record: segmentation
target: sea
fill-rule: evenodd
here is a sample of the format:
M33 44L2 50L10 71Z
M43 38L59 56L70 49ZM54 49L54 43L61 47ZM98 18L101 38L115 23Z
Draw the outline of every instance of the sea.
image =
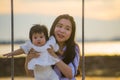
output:
M82 42L77 42L79 45L80 50L80 54L83 55L84 54L86 56L104 56L108 55L109 56L120 55L120 41L101 41L97 42L86 42L85 41L84 46L83 46ZM3 57L3 54L7 53L12 51L12 45L10 44L0 44L0 57ZM13 51L17 49L18 49L21 44L14 44L13 47ZM26 56L24 54L22 55L17 56L17 57L22 56ZM82 51L83 50L85 51Z

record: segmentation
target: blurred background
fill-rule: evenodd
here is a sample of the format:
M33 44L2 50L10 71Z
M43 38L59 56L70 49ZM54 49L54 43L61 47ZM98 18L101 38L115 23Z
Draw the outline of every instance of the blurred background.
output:
M84 0L85 2L85 26L84 24L85 30L85 46L84 50L85 54L85 72L87 80L95 78L95 80L97 75L97 79L104 80L104 79L113 80L119 80L120 74L120 67L119 63L120 59L120 11L120 0ZM82 0L13 0L14 2L14 42L15 40L14 49L20 48L18 47L27 40L29 39L29 31L32 25L35 24L43 24L47 26L49 30L51 26L56 17L61 14L69 14L74 17L76 24L77 29L76 30L76 41L79 45L81 50L82 50L82 42L81 44L82 38ZM11 7L10 0L0 0L0 6L1 4L0 11L0 67L2 67L0 71L0 77L10 77L11 75L11 64L10 59L6 59L6 58L2 56L3 54L11 51ZM15 76L25 76L24 65L25 55L23 55L15 57ZM80 68L79 66L80 73L79 77L81 78L82 71L82 60L81 58ZM2 80L7 80L6 78Z

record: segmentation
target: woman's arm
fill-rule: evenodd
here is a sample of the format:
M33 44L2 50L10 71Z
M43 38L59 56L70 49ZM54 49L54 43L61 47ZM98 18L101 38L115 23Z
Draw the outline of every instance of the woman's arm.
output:
M28 67L28 63L30 60L29 56L27 56L25 60L25 69L27 76L34 77L33 71L29 70L28 69L27 65Z
M71 67L66 64L61 60L59 62L55 64L63 74L64 76L70 79L74 76L72 76L72 71ZM48 49L48 52L54 57L58 59L60 59L58 57L53 50L53 49L52 45L51 48Z
M66 64L61 60L60 62L59 60L59 62L55 64L63 74L65 77L70 79L74 77L72 75L72 71L71 67Z
M37 52L33 49L32 49L28 52L30 53L26 56L25 63L25 69L27 76L33 77L34 76L33 71L29 70L28 69L28 63L31 59L36 58L40 56L41 55L37 54L39 52Z

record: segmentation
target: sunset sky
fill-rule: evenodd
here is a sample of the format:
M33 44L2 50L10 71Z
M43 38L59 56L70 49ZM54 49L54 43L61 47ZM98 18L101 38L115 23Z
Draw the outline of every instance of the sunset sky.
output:
M14 2L14 10L15 14L36 14L40 15L38 14L51 15L57 15L62 13L66 13L66 12L70 14L76 16L80 16L81 18L81 10L82 0L13 0ZM120 18L120 0L85 0L85 17L89 18L93 18L107 20L115 19ZM0 0L0 6L1 4L0 10L0 14L10 14L10 0Z
M52 23L57 16L61 14L67 13L71 15L75 18L77 26L76 36L77 38L81 38L81 28L82 4L82 0L12 0L14 1L14 5L15 25L15 35L17 39L23 38L27 38L29 36L23 34L28 34L29 28L31 27L31 23L32 24L38 23L41 19L42 24L44 24L50 27ZM88 39L106 39L119 38L120 36L120 0L85 0L85 38ZM9 39L10 37L10 0L0 0L0 37L1 35L0 40ZM8 31L8 33L4 33L6 32L4 30ZM21 32L20 29L23 30L21 34Z

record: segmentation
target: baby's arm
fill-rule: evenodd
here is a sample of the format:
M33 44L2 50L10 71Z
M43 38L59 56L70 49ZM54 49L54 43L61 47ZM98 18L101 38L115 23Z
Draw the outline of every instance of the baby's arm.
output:
M4 54L3 56L5 56L9 57L13 55L13 56L23 54L24 53L23 49L20 48L20 49L15 50L15 51Z
M57 52L59 49L59 47L56 41L54 36L51 36L48 41L49 42L47 42L49 46L52 46L54 51Z

